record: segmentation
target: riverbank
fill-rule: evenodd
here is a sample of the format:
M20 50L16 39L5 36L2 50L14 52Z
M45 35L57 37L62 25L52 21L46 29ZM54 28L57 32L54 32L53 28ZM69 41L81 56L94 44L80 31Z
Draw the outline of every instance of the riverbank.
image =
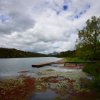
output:
M59 65L58 63L58 65L46 66L42 68L38 68L33 70L23 70L19 71L17 76L15 77L3 78L5 79L0 80L0 100L42 100L40 99L45 100L96 100L97 96L98 96L96 92L91 90L87 88L87 84L88 80L85 80L89 78L87 76L83 71L82 73L81 67L79 68L74 67L76 66L71 67L69 67L73 65L68 64L70 65L64 66L64 64ZM61 60L57 61L58 62L63 62L62 58ZM91 99L91 94L94 97L92 98Z
M60 64L64 64L62 65L64 68L71 69L83 69L84 65L82 64L70 63L66 63L69 62L79 62L83 60L78 60L77 58L77 61L75 57L74 59L69 58L68 60L65 58L62 59L57 61L54 63Z
M37 98L42 98L42 94L44 99L45 100L47 99L46 95L50 95L52 93L52 95L48 100L80 100L80 99L82 96L83 95L89 95L88 99L83 99L85 100L89 100L91 92L91 91L86 88L81 86L81 80L79 79L84 78L82 79L86 78L86 76L81 70L65 71L66 72L60 71L56 71L52 69L53 70L50 69L46 70L39 70L37 73L37 74L42 77L36 77L28 76L27 72L22 72L21 75L13 79L0 80L0 98L2 98L2 100L41 100ZM92 98L91 100L96 100ZM47 92L50 90L51 92ZM35 94L35 98L34 96ZM96 99L96 96L95 97Z

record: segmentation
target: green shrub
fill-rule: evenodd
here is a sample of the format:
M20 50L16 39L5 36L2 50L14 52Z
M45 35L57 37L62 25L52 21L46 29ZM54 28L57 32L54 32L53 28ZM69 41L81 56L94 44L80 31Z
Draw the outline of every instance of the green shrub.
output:
M67 61L72 62L82 62L83 60L77 57L68 57L64 59Z
M94 78L89 82L89 87L98 91L100 91L100 76L96 77L92 77Z
M88 73L93 76L96 76L100 75L100 63L97 63L93 64L86 64L84 68L83 69L84 72Z
M91 75L92 76L92 80L90 80L89 86L91 87L89 88L94 88L95 90L100 91L100 63L95 63L97 64L86 64L86 65L83 69L83 71Z

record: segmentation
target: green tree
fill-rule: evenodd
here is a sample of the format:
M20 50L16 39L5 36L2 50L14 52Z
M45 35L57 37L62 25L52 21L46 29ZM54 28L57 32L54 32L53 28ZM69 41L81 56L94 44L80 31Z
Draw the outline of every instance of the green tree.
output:
M82 58L95 60L99 59L100 55L100 17L96 18L94 15L90 20L87 20L86 25L83 29L78 32L78 38L79 36L78 43L76 46L77 50L76 54L80 57Z

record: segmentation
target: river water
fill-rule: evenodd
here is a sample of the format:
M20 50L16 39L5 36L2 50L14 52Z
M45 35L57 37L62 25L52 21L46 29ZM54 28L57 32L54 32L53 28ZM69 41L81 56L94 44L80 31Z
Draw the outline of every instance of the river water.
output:
M39 68L36 68L32 67L32 64L42 63L47 62L57 61L61 59L62 58L50 57L37 57L33 58L12 58L0 59L0 77L5 76L13 76L17 74L19 73L17 72L26 71L31 71L29 72L34 71L39 70L37 69ZM43 69L42 67L40 68L38 69Z
M57 86L64 84L66 87L66 85L62 79L63 78L67 78L71 79L69 78L76 80L76 83L79 78L84 76L84 74L81 70L77 69L68 69L63 67L63 65L56 65L46 66L39 68L32 67L32 64L35 64L47 62L52 62L57 61L62 59L63 58L49 57L39 57L35 58L14 58L0 59L0 79L9 78L10 76L10 78L15 76L15 77L19 75L23 74L35 77L40 79L42 77L46 77L53 76L57 77L57 78L62 80L62 81L60 84L59 82L55 84L56 83L52 84L54 83L51 84L51 82L49 88L47 85L48 83L44 83L47 84L45 85L47 89L44 93L44 91L40 92L36 92L31 95L30 100L54 100L55 97L61 95L56 93L56 92L58 88ZM41 84L39 83L35 85L39 86L37 85L41 86ZM56 90L56 91L53 90L54 86ZM67 92L67 87L65 90L61 89L64 91L66 90ZM51 71L52 70L54 71ZM68 90L69 92L69 89Z

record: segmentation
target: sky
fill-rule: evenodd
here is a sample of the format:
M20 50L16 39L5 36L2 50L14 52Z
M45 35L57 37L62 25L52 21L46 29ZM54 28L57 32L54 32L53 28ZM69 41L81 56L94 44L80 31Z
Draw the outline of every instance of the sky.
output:
M75 48L76 41L78 38L78 30L82 29L86 24L84 23L93 16L95 16L99 17L100 15L100 0L0 0L0 47L13 48L19 49L20 50L36 52L44 53L61 52L61 51L74 50Z

